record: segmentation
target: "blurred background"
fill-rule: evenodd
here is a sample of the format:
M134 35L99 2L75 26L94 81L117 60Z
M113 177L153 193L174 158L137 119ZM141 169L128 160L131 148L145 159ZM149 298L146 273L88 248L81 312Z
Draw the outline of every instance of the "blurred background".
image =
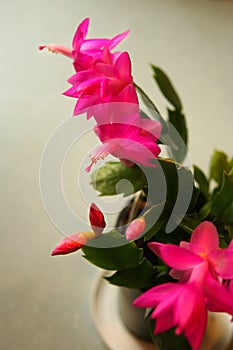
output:
M66 81L73 71L71 63L66 58L39 51L37 47L42 44L55 43L69 46L77 26L86 16L92 18L88 37L111 37L129 28L132 34L121 44L120 49L129 51L133 64L134 79L165 112L164 101L153 81L149 63L161 66L170 76L182 99L190 133L190 151L193 162L208 171L208 162L214 148L225 151L232 157L233 142L232 137L233 126L232 103L233 79L233 2L229 0L127 0L65 0L39 0L0 1L1 63L0 67L1 87L0 101L1 185L0 302L0 350L74 350L105 349L94 328L90 314L90 297L99 271L82 259L80 253L64 257L50 257L50 252L63 237L50 221L43 207L39 186L39 167L43 150L50 136L59 125L73 113L74 101L60 94L69 87ZM74 146L72 155L68 155L64 169L64 187L71 205L81 218L86 219L88 198L82 198L77 188L77 174L82 152L86 152L89 144L84 140L78 147Z

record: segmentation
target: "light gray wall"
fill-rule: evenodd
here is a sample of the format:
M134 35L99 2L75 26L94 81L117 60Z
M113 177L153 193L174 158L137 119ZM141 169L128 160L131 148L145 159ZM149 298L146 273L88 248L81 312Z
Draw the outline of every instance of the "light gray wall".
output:
M104 349L91 324L89 309L90 294L97 271L81 259L80 253L65 257L51 258L49 253L62 237L49 220L41 202L38 179L40 158L44 147L51 134L59 124L71 115L74 101L61 95L68 86L65 81L72 73L72 67L66 58L38 52L37 45L51 42L69 45L77 25L84 17L91 17L90 36L104 36L109 37L129 28L133 31L121 45L121 49L129 51L133 62L133 73L136 80L164 110L164 102L152 80L148 63L152 62L163 67L170 75L182 98L190 130L190 149L193 161L207 170L209 158L214 147L232 154L232 138L233 44L233 2L221 0L127 0L91 0L85 1L75 0L0 1L1 63L0 67L1 87L0 101L1 185L1 219L0 274L1 281L0 300L0 348L6 350L75 350ZM67 158L64 171L64 186L71 205L80 216L85 219L87 209L76 188L77 182L78 157L89 148L87 139Z

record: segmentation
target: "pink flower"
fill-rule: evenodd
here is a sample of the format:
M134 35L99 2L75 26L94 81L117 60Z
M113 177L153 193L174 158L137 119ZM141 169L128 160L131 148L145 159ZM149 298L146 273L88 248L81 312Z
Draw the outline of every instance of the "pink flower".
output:
M160 153L160 148L156 143L161 131L161 124L155 121L140 118L138 115L127 116L127 122L121 123L109 123L95 126L95 131L103 145L99 146L91 155L91 164L85 169L89 172L93 164L97 162L100 159L104 159L110 154L118 158L147 166L155 166L152 162Z
M93 203L92 203L90 207L89 216L91 227L93 231L94 232L78 232L73 234L68 237L64 238L54 250L53 250L51 254L52 256L57 255L63 255L68 254L74 252L78 250L88 243L88 241L89 241L96 238L101 235L106 225L103 214L97 206Z
M120 53L111 51L128 35L129 31L120 34L111 39L86 39L87 32L89 24L89 19L85 19L78 27L73 39L72 45L72 49L62 46L52 44L40 46L40 50L46 48L50 51L62 54L73 59L73 62L76 73L67 80L73 86L63 93L66 95L78 99L74 111L74 116L82 112L86 112L87 108L89 107L108 102L126 102L138 104L138 100L131 73L131 64L129 56L127 52ZM88 117L94 114L94 111L89 111Z
M223 278L224 279L233 278L233 253L228 249L219 249L219 239L217 231L214 225L210 222L205 221L198 226L193 232L191 238L190 243L186 242L180 242L180 246L169 244L164 244L153 242L148 244L153 251L164 260L167 265L173 268L171 271L172 276L183 280L190 279L198 279L201 285L205 280L207 270L215 280L219 281ZM197 268L198 274L195 271Z
M168 266L172 267L171 273L171 277L179 279L179 283L169 283L154 287L141 295L138 299L135 300L134 305L141 307L151 307L155 308L152 314L152 318L156 318L155 334L162 332L177 325L176 334L184 333L189 342L194 350L199 348L206 325L207 310L218 312L225 312L233 315L233 298L232 289L227 287L223 282L224 279L233 279L233 254L232 245L227 249L220 249L218 234L214 225L207 221L200 224L193 232L190 242L181 242L179 246L171 244L164 244L153 242L148 244L155 254L165 261Z
M133 84L133 79L131 73L131 64L129 56L127 52L124 52L118 55L118 56L115 62L107 48L103 52L102 61L98 60L92 64L91 69L79 72L74 75L68 80L73 86L67 90L64 94L71 97L78 99L74 111L74 115L84 111L89 107L104 103L115 102L126 102L136 104L138 105L138 99L135 88ZM95 110L91 112L95 117ZM89 111L89 117L90 115L90 109Z
M104 48L108 48L110 51L114 48L128 35L129 31L127 31L114 37L111 39L86 39L88 29L89 25L89 18L85 18L80 24L77 29L73 38L72 45L72 50L64 46L54 44L38 46L41 51L46 48L50 51L56 53L60 53L68 57L73 58L73 63L76 71L86 70L90 68L93 61L98 59L102 57L103 52Z
M144 217L143 216L141 217L136 219L131 222L126 231L126 239L129 240L135 240L139 238L145 229L146 227L146 225Z
M141 295L133 302L134 306L146 308L156 308L152 313L151 318L156 318L156 325L154 331L155 334L161 333L171 328L176 327L175 333L179 335L183 333L188 340L193 350L198 350L200 346L204 332L205 332L207 320L207 310L203 293L194 283L181 284L171 283L167 283L152 288Z

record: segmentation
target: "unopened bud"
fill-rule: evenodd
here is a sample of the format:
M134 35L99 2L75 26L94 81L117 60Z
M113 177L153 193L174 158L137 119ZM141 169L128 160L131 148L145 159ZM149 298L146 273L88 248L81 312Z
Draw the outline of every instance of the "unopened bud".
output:
M93 202L90 207L89 218L92 230L98 235L100 235L103 231L106 225L103 213L102 212Z
M131 222L126 231L126 239L129 240L135 240L139 238L145 229L146 226L145 219L142 215L142 217L136 219Z
M71 253L76 251L83 247L88 241L96 237L96 234L93 232L79 232L77 233L71 235L71 236L64 238L58 246L53 250L51 254L52 256L57 255L63 255Z

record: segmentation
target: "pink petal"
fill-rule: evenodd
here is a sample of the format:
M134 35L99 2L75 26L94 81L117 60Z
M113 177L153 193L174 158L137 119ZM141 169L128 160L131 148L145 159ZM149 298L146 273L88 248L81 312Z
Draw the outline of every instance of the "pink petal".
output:
M72 47L76 50L79 49L81 44L82 40L84 40L87 34L88 29L89 25L89 18L86 18L80 23L74 35L72 43Z
M100 83L106 78L98 77L94 77L88 80L84 81L77 86L76 87L77 92L81 92L83 96L84 95L90 95L94 92L92 91L98 91L99 86L100 88Z
M162 126L159 122L147 119L142 119L141 122L141 135L146 135L150 134L152 138L153 135L155 142L159 137L160 135L162 130Z
M98 97L99 96L94 95L94 96L87 98L79 98L75 106L75 108L73 114L74 115L76 115L87 112L91 115L92 115L92 108L89 107L91 107L97 103Z
M117 35L111 39L111 44L109 45L109 49L112 49L118 45L130 32L130 30L128 30L122 33Z
M133 106L134 104L134 110L128 113L129 114L134 113L138 113L139 111L138 99L136 91L133 84L129 84L121 90L121 92L116 96L115 101L118 102L127 102L132 104ZM128 109L130 107L129 105Z
M103 50L102 57L102 61L105 63L112 65L113 63L113 59L115 55L116 54L112 54L106 46Z
M204 261L203 260L203 259L197 255L192 252L178 246L171 244L164 244L153 242L152 242L148 244L148 245L151 250L163 260L164 260L167 265L177 270L182 270L184 271L194 267Z
M173 283L166 283L154 287L143 293L137 298L134 300L133 305L137 307L147 308L151 308L156 307L159 302L164 299L164 294L166 298L167 293L171 293L171 295L173 295L177 288L177 284Z
M103 50L105 46L106 47L109 47L110 41L110 39L100 38L96 38L92 39L88 39L83 42L82 46L82 50L90 53L91 54L95 54L95 51Z
M209 274L207 275L205 286L204 284L204 289L207 299L208 307L210 311L217 312L224 312L228 313L233 316L233 295L230 290L229 290L224 286L226 285L222 285L213 279L213 277Z
M194 284L187 284L185 289L182 295L179 299L179 303L177 306L179 310L179 326L177 330L178 332L182 331L192 347L193 350L198 350L200 347L206 327L207 323L207 310L204 297L200 288L196 288Z
M63 91L63 95L75 98L78 98L80 94L77 92L77 86L73 86L67 90L64 92Z
M107 76L108 77L113 77L114 79L115 74L115 70L113 66L109 64L103 63L97 63L96 66L96 68L98 71L100 73Z
M192 245L194 250L197 254L199 253L206 254L206 255L210 254L213 250L218 249L219 243L219 239L218 234L216 228L213 224L213 223L206 221L205 221L196 227L192 234L190 242Z
M115 67L118 72L119 76L119 80L120 79L127 83L127 84L132 83L131 70L131 63L129 55L127 52L123 52L118 58L115 64Z
M73 49L72 53L74 60L73 64L76 71L78 72L84 70L88 70L92 68L91 66L92 60L93 60L91 56L82 52L78 51L79 52L75 52Z
M77 85L85 81L91 79L99 77L97 76L99 75L95 72L91 70L84 70L86 71L81 71L77 73L76 73L70 77L67 81L71 84L73 85Z
M219 249L211 254L209 257L209 260L214 268L218 275L225 279L233 278L233 252L229 249Z
M229 249L233 250L233 239L232 239L228 247L228 249Z
M146 147L145 143L134 142L133 140L120 138L118 139L114 139L114 145L110 153L115 157L125 159L135 163L142 164L142 165L154 167L155 165L151 162L158 154L160 150L158 146L154 144L152 149L152 145L150 144L152 150L150 150L149 147ZM110 142L112 141L107 141Z
M170 309L165 310L158 316L157 317L154 332L154 334L158 334L166 331L170 329L171 328L175 327L176 323L175 317L174 314L174 308L172 307L168 308Z
M100 91L99 89L100 98L104 100L105 101L107 99L111 99L111 92L109 88L109 83L108 79L102 79L100 82Z

